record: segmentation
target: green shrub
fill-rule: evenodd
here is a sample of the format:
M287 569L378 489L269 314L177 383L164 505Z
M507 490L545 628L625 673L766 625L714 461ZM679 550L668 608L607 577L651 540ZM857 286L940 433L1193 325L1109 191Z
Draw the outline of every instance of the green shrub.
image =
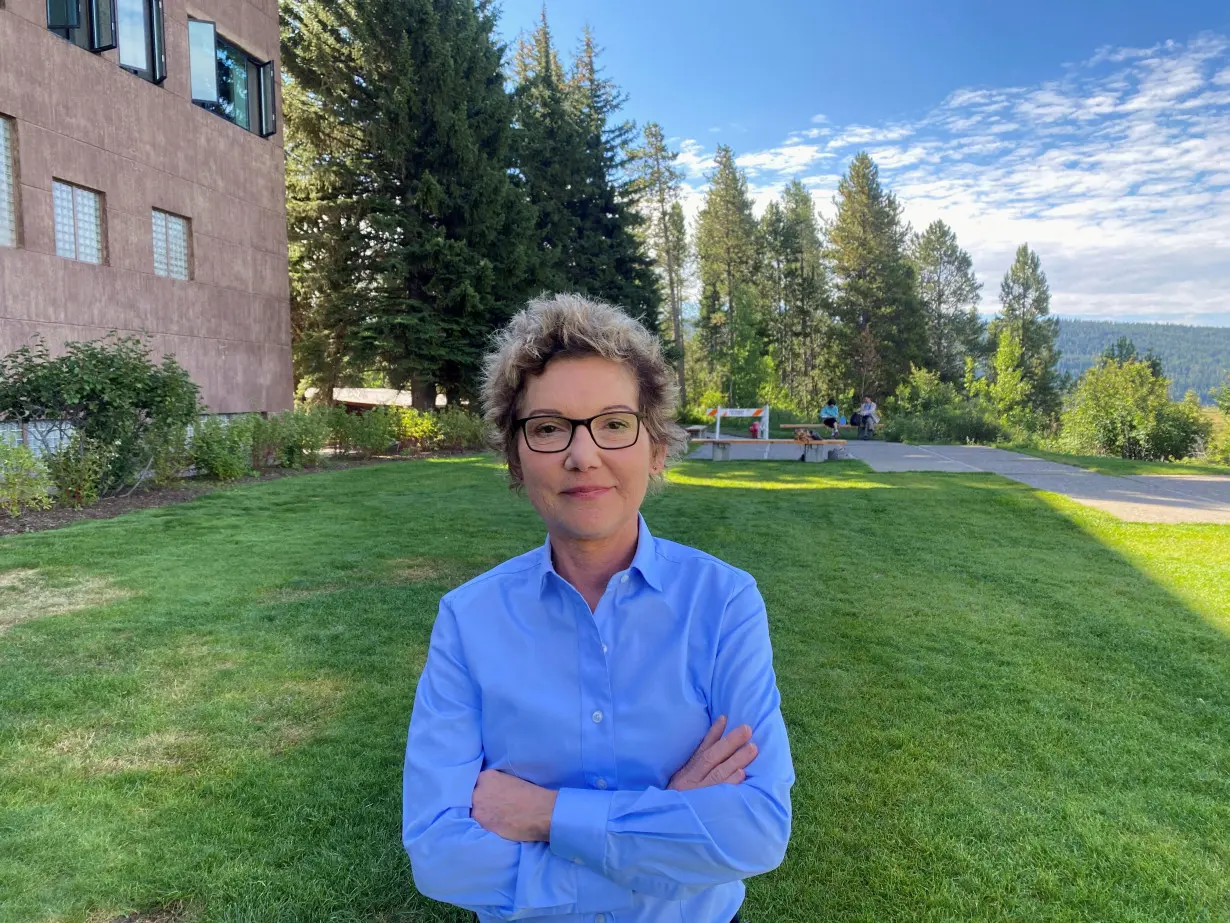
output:
M348 414L345 426L347 442L351 451L364 458L369 458L376 454L387 453L397 443L398 433L398 416L393 409L385 407L375 407L361 414Z
M19 349L0 360L0 418L26 423L48 420L64 421L91 443L107 447L107 467L98 486L101 494L114 491L133 481L151 465L150 435L160 426L189 425L199 414L199 391L186 372L172 357L165 357L160 365L152 361L148 346L139 337L119 337L113 334L96 341L67 343L62 354L53 358L45 343Z
M991 444L1005 437L1005 429L991 404L986 399L966 397L954 384L941 380L937 373L924 369L913 368L909 377L886 402L885 420L880 430L885 439L892 442L965 444L970 443Z
M274 414L266 417L259 414L250 414L232 423L231 427L238 427L237 436L245 442L248 448L250 459L250 468L255 471L286 466L288 461L288 445L290 441L292 423L285 419L288 414Z
M488 446L489 432L485 420L478 414L457 406L449 406L436 414L436 423L439 429L441 448L447 451L482 450Z
M221 480L235 480L250 473L251 454L245 431L247 427L242 420L229 424L218 418L212 417L201 421L194 426L192 444L193 459L198 471Z
M188 427L177 424L157 427L150 435L146 443L151 453L150 478L156 486L164 487L176 482L193 463Z
M14 519L29 509L49 509L53 502L49 494L52 483L45 466L26 445L11 444L0 437L0 507Z
M1130 459L1168 460L1186 457L1206 446L1211 435L1211 422L1200 410L1198 399L1190 393L1183 403L1174 403L1168 398L1169 382L1147 361L1130 360L1123 362L1104 360L1083 375L1069 400L1062 416L1062 445L1072 453L1114 456Z
M441 440L441 432L435 415L412 408L400 408L395 411L398 427L397 440L400 451L410 450L416 452L428 451L436 446Z
M59 505L79 508L94 504L99 500L105 480L111 468L114 453L111 448L76 433L71 439L46 456L46 466L50 477L56 489L56 500Z
M288 431L285 445L287 464L291 467L298 467L304 464L315 466L320 463L321 453L330 440L331 430L331 410L322 404L308 407L300 407L287 416Z

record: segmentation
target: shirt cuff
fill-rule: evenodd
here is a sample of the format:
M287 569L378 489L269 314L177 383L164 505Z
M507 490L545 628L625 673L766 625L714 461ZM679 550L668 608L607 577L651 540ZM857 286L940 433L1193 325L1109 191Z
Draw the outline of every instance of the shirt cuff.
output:
M563 788L558 793L551 820L549 847L553 854L586 866L600 873L605 871L605 848L608 817L613 796L612 792L572 788Z

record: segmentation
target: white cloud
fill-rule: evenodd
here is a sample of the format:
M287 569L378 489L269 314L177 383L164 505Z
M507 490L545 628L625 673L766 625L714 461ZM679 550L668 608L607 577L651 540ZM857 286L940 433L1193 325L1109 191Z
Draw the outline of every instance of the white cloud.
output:
M1230 324L1230 42L1224 35L1204 34L1187 43L1168 42L1146 49L1103 48L1053 80L1032 86L958 88L932 110L903 123L834 125L821 116L774 148L741 153L736 161L748 171L759 209L788 181L801 177L824 213L830 215L839 172L856 152L867 149L881 169L881 180L898 195L916 229L938 218L950 224L972 256L986 287L986 309L995 309L999 280L1019 243L1028 242L1041 256L1052 285L1054 311L1066 315ZM700 207L703 171L712 168L711 152L696 142L686 142L681 160L695 184L688 197L690 211Z

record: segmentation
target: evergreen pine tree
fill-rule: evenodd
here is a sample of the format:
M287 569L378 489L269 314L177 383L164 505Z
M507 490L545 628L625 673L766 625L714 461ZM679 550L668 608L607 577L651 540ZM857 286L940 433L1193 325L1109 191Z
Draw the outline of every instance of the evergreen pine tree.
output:
M644 236L658 272L664 294L682 405L687 406L685 371L685 348L683 332L683 279L687 248L686 227L679 199L684 173L674 164L679 154L668 149L662 127L654 121L644 127L642 147L634 153L639 199L646 219Z
M1023 243L1017 250L1014 263L1005 274L1001 286L1001 312L990 324L990 335L996 344L1006 330L1012 330L1020 344L1022 376L1035 408L1043 414L1052 415L1058 412L1061 390L1057 370L1059 355L1056 345L1058 333L1058 320L1050 315L1050 299L1049 286L1038 255Z
M756 335L754 327L738 315L740 307L748 304L744 294L754 281L757 256L757 223L753 213L745 175L735 164L733 151L727 146L719 144L715 157L715 170L708 178L710 183L697 223L696 245L702 289L701 324L706 331L702 339L711 349L720 350L713 358L721 364L725 391L732 404L736 390L735 373L736 365L746 367L742 338Z
M347 317L349 346L330 347L379 358L392 385L412 387L416 404L433 404L437 386L458 395L473 395L489 333L523 300L529 215L510 170L511 101L505 91L501 47L494 42L495 18L486 0L288 0L284 7L288 145L291 165L292 231L303 271L298 296L304 326L326 331L346 304L362 306ZM340 281L347 287L343 295L328 287ZM335 267L332 274L312 271L317 266Z
M895 196L881 188L876 165L865 152L857 155L840 181L836 201L837 213L829 229L829 254L836 286L834 308L841 325L841 339L849 368L859 368L857 389L890 394L908 375L912 364L922 365L926 354L926 331L914 284L914 275L905 251L910 228L902 221L902 209ZM874 340L875 350L868 349L867 334ZM874 353L873 365L864 360Z
M978 358L983 354L984 326L977 313L981 287L975 276L969 254L958 246L955 233L944 222L937 220L928 226L922 235L915 235L911 240L910 257L916 275L918 294L924 310L930 363L943 381L962 382L967 357Z

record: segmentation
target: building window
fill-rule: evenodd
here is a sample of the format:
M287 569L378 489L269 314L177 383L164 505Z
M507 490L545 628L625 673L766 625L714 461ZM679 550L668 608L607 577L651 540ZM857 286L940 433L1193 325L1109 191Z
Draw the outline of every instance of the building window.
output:
M162 83L166 77L162 0L115 0L119 62L122 67L156 83Z
M187 281L190 277L189 253L190 249L190 225L188 219L155 209L152 213L154 267L156 275Z
M89 51L100 52L113 49L117 47L115 12L112 0L47 0L47 21L49 30Z
M97 264L103 263L102 194L59 181L53 180L53 193L55 236L57 256Z
M16 171L15 167L16 151L15 135L12 119L0 116L0 246L15 247L17 243L16 186Z
M276 98L274 63L258 61L230 42L218 36L215 23L197 20L188 20L192 100L245 129L269 137L276 132Z

